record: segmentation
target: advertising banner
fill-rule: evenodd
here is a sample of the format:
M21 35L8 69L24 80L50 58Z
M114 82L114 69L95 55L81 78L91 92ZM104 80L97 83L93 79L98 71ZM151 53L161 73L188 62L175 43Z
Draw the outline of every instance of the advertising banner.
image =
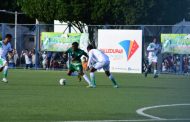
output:
M84 50L86 50L86 48L88 44L88 33L73 33L65 34L58 32L42 32L41 34L40 43L41 51L48 51L57 52L61 52L65 51L70 48L72 43L74 42L78 42L79 43L79 47Z
M111 72L116 72L135 73L141 73L142 71L142 30L109 30L101 29L99 30L98 31L98 49L102 50L104 52L109 56L110 60L110 68Z
M162 51L162 53L166 53L181 54L190 54L190 34L161 34Z

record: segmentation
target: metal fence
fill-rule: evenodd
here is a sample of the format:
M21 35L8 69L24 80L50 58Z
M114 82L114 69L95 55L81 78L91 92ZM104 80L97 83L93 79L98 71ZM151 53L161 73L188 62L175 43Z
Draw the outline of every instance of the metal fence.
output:
M160 42L160 36L162 33L169 34L190 34L190 30L189 25L133 25L85 25L82 30L79 31L78 29L71 25L67 25L43 24L17 24L16 26L13 24L7 24L1 23L0 26L1 38L4 38L6 34L10 33L11 35L12 33L13 38L11 43L13 48L15 48L17 52L14 57L13 61L15 65L10 65L11 68L25 68L25 60L22 54L22 52L26 49L28 49L32 54L31 58L32 58L32 67L36 69L63 69L67 68L66 63L62 57L62 56L61 52L57 53L55 52L51 52L45 53L40 50L40 33L43 32L53 32L59 30L64 33L73 32L77 33L83 31L81 32L85 32L89 33L89 43L90 43L97 47L98 45L98 29L138 29L142 30L143 34L143 59L141 60L145 60L146 54L146 49L148 44L152 41L153 37L156 37L159 42ZM158 68L160 72L174 73L178 74L187 73L190 71L190 55L181 55L168 53L166 54L160 54L159 57L158 64ZM43 60L45 56L47 57L48 61L48 65L44 66L44 60Z

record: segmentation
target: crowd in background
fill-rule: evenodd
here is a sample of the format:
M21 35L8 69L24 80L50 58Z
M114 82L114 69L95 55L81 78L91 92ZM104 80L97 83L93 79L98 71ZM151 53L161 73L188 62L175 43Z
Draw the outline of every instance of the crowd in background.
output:
M30 50L26 49L22 51L21 52L19 55L15 49L13 51L8 53L7 59L9 64L9 68L21 68L30 69L35 68L36 57L35 54L35 49ZM66 69L67 67L67 59L66 59L61 55L64 53L54 52L39 52L39 62L40 62L38 67L41 68L48 70L51 69Z
M182 57L179 56L181 55L171 55L169 54L165 56L162 61L162 72L169 72L178 73L182 71L184 73L190 73L190 55L182 55ZM182 60L182 64L181 66L181 62ZM183 59L180 59L181 58Z
M183 73L189 73L190 71L190 55L183 55L182 58L182 68L181 66L180 55L174 55L168 54L164 56L163 56L162 60L161 69L162 72L166 72L179 73L181 69ZM18 55L17 50L14 49L13 51L8 53L8 55L7 59L9 63L9 68L13 68L18 67L22 68L29 69L35 68L35 49L30 50L26 49L21 52L21 54L19 54ZM40 68L48 70L51 69L66 69L68 64L67 59L66 59L61 55L64 53L54 52L40 52L39 55L39 61L40 59L39 68ZM87 59L83 58L83 62L84 60L86 62Z

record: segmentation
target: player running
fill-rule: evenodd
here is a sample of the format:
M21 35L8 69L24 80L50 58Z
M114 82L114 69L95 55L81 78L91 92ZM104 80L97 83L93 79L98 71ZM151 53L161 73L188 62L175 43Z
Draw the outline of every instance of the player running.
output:
M157 56L160 51L160 47L158 43L157 45L156 38L154 38L152 43L149 44L147 48L148 56L148 65L145 72L145 77L147 77L148 73L149 71L150 73L151 67L153 64L154 72L154 78L157 78L158 77L157 68L157 63L158 57Z
M97 49L93 49L93 46L92 45L88 45L87 49L89 53L88 66L90 69L90 74L91 82L93 83L93 87L96 87L95 76L94 72L98 70L104 68L102 69L106 72L105 73L112 82L115 88L118 88L118 86L115 79L114 78L110 72L110 62L109 58L106 54L101 51Z
M88 57L87 53L84 51L78 48L79 44L77 42L73 42L72 45L72 47L67 50L64 54L64 57L69 57L71 61L69 65L68 73L66 73L70 76L83 76L83 77L88 84L89 86L87 87L91 87L92 86L91 83L90 79L88 77L83 71L82 63L81 62L81 58L83 55L87 57Z
M6 60L7 55L9 51L13 51L12 50L10 42L12 38L12 35L11 34L7 34L4 40L2 41L0 41L0 71L3 71L3 77L2 82L8 83L7 77L8 73L8 62Z

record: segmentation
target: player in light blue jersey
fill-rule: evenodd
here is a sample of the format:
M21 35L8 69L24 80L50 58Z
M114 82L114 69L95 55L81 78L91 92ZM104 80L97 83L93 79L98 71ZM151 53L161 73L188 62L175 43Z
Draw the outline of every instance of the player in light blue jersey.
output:
M10 42L12 38L12 35L11 34L7 34L4 40L2 41L0 41L0 71L3 71L3 77L2 82L8 83L7 77L8 73L8 62L6 60L7 55L9 51L13 51L12 50Z
M157 69L157 65L158 55L160 52L161 48L159 44L157 42L156 38L154 38L152 43L149 44L147 48L148 56L148 66L145 72L145 77L147 77L148 71L149 73L152 65L153 65L154 71L154 78L157 78L158 76Z

